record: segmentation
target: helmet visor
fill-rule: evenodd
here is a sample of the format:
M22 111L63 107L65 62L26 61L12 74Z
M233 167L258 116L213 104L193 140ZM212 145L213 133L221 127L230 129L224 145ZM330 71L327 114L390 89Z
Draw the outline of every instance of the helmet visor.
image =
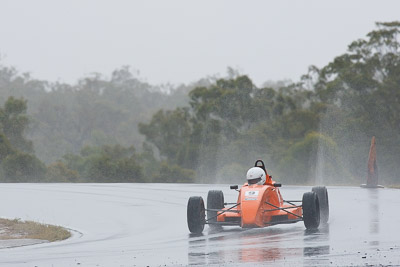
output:
M249 179L248 182L249 185L256 184L261 181L261 177L253 179Z

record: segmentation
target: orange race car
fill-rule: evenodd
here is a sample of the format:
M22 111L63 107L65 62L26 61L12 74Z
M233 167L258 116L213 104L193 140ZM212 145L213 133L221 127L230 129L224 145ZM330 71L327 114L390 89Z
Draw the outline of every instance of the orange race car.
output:
M229 187L239 192L237 203L225 203L224 200L223 192L218 190L209 190L207 200L207 209L205 209L203 198L199 196L193 196L189 198L187 209L187 221L190 232L195 233L202 233L205 224L221 226L240 226L244 228L251 228L264 227L279 224L285 224L303 221L307 229L318 229L320 222L327 223L329 216L329 209L327 188L323 186L313 187L311 192L307 192L303 194L302 200L283 200L279 188L281 185L272 180L272 176L268 175L264 162L261 160L257 160L254 167L249 169L247 173L247 181L239 191L237 185ZM226 205L232 205L227 208Z

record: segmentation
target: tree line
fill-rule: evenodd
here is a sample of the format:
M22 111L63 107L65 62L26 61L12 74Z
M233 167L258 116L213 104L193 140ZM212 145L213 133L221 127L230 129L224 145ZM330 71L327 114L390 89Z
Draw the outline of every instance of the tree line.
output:
M314 66L296 83L268 83L259 88L246 76L232 71L224 78L209 77L187 86L152 86L141 80L126 67L114 71L109 79L97 74L80 80L76 85L72 85L34 80L27 74L20 74L13 68L0 66L0 91L4 107L0 110L1 140L1 181L92 182L243 182L245 172L258 158L264 159L268 169L279 181L298 184L320 183L353 184L364 180L370 139L376 135L380 176L387 183L398 183L400 152L400 22L381 23L363 39L356 40L349 45L348 51L321 68Z

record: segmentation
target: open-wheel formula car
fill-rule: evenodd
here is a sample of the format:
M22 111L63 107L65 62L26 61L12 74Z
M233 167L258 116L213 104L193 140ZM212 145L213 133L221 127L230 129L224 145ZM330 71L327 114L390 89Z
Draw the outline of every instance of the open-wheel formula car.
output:
M261 160L257 160L254 167L247 172L247 181L239 191L237 185L229 187L238 191L239 195L236 203L225 203L223 192L219 190L209 190L207 198L207 209L205 209L203 198L199 196L193 196L189 198L187 209L187 217L188 227L191 233L201 233L206 223L212 226L240 226L243 228L256 228L270 226L278 224L285 224L303 221L306 229L317 229L321 223L327 223L329 216L329 208L327 188L324 186L313 187L311 192L307 192L303 194L302 200L284 200L281 195L279 188L281 185L272 180L272 176L268 175L264 162Z

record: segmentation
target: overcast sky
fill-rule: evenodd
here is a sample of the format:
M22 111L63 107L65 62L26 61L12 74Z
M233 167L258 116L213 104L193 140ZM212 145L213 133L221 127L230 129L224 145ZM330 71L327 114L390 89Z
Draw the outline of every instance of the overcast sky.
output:
M0 0L0 64L15 67L22 72L30 72L34 78L72 83L93 72L99 72L109 77L112 71L124 65L129 65L132 69L140 71L140 77L151 84L170 83L190 83L208 75L218 74L224 76L229 65L248 75L258 86L267 80L298 79L307 72L308 65L324 66L336 56L345 52L349 43L364 36L376 27L374 22L400 20L400 1L339 0L325 1L320 0L312 1L266 1L204 0L200 1L178 0L113 1L97 0Z

